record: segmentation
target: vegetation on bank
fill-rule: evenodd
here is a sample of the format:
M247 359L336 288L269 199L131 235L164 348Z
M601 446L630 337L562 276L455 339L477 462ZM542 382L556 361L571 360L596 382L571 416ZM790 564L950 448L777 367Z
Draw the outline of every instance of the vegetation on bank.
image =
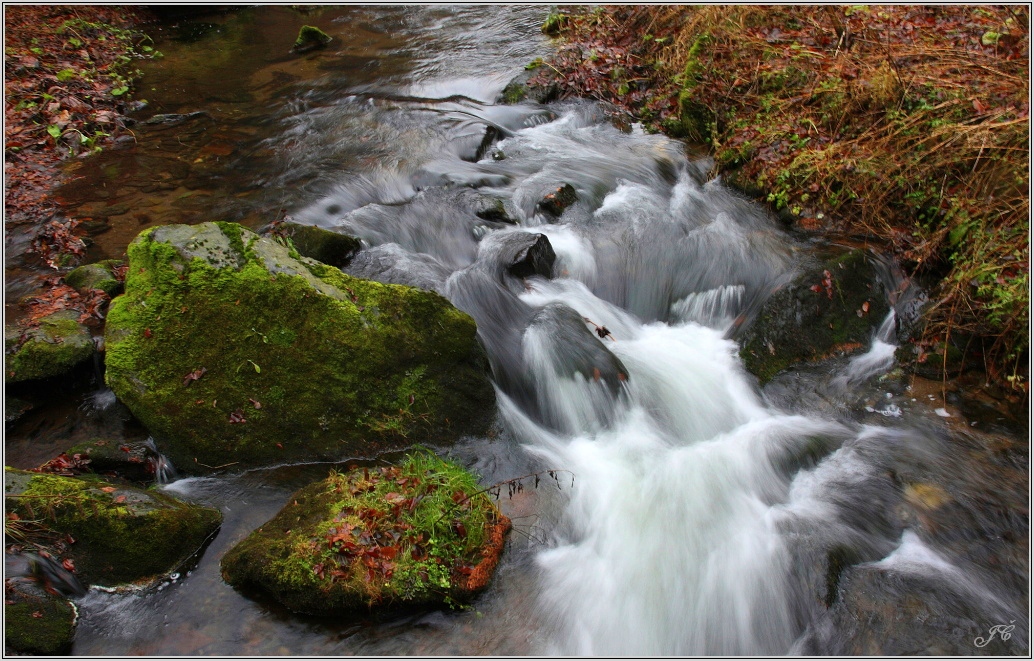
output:
M536 81L559 85L563 94L595 97L640 120L648 128L706 143L725 179L766 201L803 230L865 237L894 252L911 274L932 285L925 335L916 342L916 360L943 360L950 342L980 359L991 380L1027 392L1029 375L1029 9L1022 6L624 6L561 9L547 20L544 30L565 39Z
M51 268L60 269L76 264L87 251L76 219L61 215L50 196L59 178L58 164L64 159L91 154L123 140L135 140L125 114L131 110L133 79L139 74L135 64L142 58L158 57L148 37L134 28L149 17L141 7L88 5L11 5L4 9L5 45L5 229L8 235L14 226L24 226L31 237L28 250ZM30 300L50 309L73 309L84 313L98 305L90 296L78 298L54 278L43 282L41 295ZM29 319L19 320L20 327L35 328L40 314L30 308Z

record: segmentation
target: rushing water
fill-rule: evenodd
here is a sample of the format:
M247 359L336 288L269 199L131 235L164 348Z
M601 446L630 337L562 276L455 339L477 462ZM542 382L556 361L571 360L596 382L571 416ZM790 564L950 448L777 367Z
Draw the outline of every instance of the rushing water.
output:
M493 438L465 439L449 451L492 483L537 470L561 469L561 478L500 501L516 526L494 582L472 611L422 614L389 621L341 623L301 617L234 592L218 576L221 554L280 509L292 491L325 474L327 465L290 466L170 482L168 492L222 509L224 528L193 566L148 589L126 592L91 591L77 602L81 616L74 653L88 655L152 654L275 655L399 654L746 655L851 653L852 612L832 608L840 575L827 565L853 565L855 583L873 575L888 604L913 619L901 593L938 606L938 618L886 636L951 636L960 651L992 625L1017 621L1009 654L1027 649L1026 565L1020 547L1001 548L993 538L1006 529L1026 535L1026 519L1000 510L997 519L968 510L952 522L914 505L910 484L950 484L959 507L990 496L974 469L961 476L954 457L962 446L982 466L994 460L1024 480L1022 451L994 454L985 439L946 433L937 416L898 381L880 379L893 365L893 314L874 335L871 351L853 360L780 378L762 392L741 367L734 324L791 277L806 247L786 236L766 213L707 177L708 162L688 157L683 145L638 130L621 131L592 103L502 106L493 100L524 63L549 50L540 32L543 7L337 7L302 16L285 7L251 9L221 18L201 41L160 41L167 60L150 66L156 112L207 112L178 126L140 125L137 147L83 165L65 193L71 204L130 205L94 237L94 256L116 256L142 227L225 217L258 226L284 211L296 220L354 233L367 247L349 270L360 275L434 288L476 319L498 386L500 433ZM526 232L546 235L557 255L552 278L511 276L504 265ZM301 58L285 54L299 25L316 23L338 39L330 50ZM579 197L558 221L537 206L542 197L567 182ZM514 225L478 217L482 196L501 200ZM83 415L96 417L119 407L101 390ZM88 181L107 181L104 201L90 199ZM489 126L499 140L481 150Z

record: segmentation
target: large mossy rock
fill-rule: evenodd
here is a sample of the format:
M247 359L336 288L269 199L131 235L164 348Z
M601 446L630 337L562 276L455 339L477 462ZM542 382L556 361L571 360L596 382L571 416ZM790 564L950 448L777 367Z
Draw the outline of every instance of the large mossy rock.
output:
M220 526L222 517L219 510L183 502L157 491L112 484L97 478L60 476L5 468L5 509L16 514L22 519L37 520L44 528L74 539L63 556L72 561L83 583L109 586L149 579L174 570L198 551Z
M30 328L15 326L5 328L5 382L12 383L56 376L67 372L93 355L94 345L88 328L78 322L79 313L73 310L62 310L42 318Z
M801 274L770 297L756 317L740 336L741 356L747 369L764 384L780 371L799 363L814 362L867 349L871 344L874 333L889 313L886 288L863 250L852 250L842 255L803 269Z
M232 223L207 223L195 226L169 225L146 231L128 247L129 265L125 295L113 300L106 325L107 384L151 432L163 453L180 469L194 470L225 465L267 465L286 461L371 456L428 439L449 439L486 432L494 414L494 394L474 321L436 293L356 279Z
M337 473L296 493L273 519L254 532L223 556L222 569L225 580L237 588L258 588L294 611L317 615L358 615L374 609L408 609L465 603L486 587L499 560L510 525L470 473L425 451L408 455L398 466L356 469L346 474Z

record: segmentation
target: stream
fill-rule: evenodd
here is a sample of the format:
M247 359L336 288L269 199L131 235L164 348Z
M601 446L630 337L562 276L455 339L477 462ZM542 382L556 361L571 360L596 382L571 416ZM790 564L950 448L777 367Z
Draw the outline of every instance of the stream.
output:
M91 219L88 261L120 257L138 232L154 225L229 220L257 229L282 216L361 237L366 249L345 271L390 282L420 282L474 317L491 363L499 401L498 433L440 448L492 484L537 471L560 470L560 477L498 501L515 525L493 583L470 609L341 623L302 616L233 591L218 574L221 555L275 514L295 490L325 476L331 464L293 465L173 480L162 487L175 496L220 508L225 518L219 534L189 567L146 590L91 591L76 602L80 614L73 654L90 656L570 655L1029 654L1028 442L997 421L969 421L936 390L894 375L892 316L863 356L795 370L761 388L741 364L732 329L794 275L802 255L830 249L790 236L766 211L709 177L710 163L677 141L615 126L591 101L503 106L494 101L527 61L550 54L550 41L540 33L546 6L333 6L301 12L285 6L246 8L152 30L161 59L144 63L135 143L69 163L57 199L67 212ZM7 428L6 465L30 468L87 438L146 439L141 429L94 376ZM552 278L503 276L502 255L523 232L544 234L557 255ZM288 52L302 24L316 25L335 38L328 49L301 56ZM558 219L543 211L538 201L566 182L579 197ZM476 193L501 200L512 224L480 218ZM973 642L996 625L1012 625L1011 638L983 647ZM8 298L21 266L8 259ZM181 114L174 122L147 121L157 115Z

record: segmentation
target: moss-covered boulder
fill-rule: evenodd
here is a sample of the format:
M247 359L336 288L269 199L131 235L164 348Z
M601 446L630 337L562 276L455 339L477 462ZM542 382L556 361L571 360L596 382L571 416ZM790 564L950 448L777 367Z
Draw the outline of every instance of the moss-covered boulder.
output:
M747 369L765 383L782 370L802 362L812 362L867 349L871 344L874 332L889 313L886 288L863 250L853 250L844 254L805 268L798 277L771 296L740 337L742 358Z
M122 292L122 284L115 275L114 269L124 265L120 260L105 260L101 262L80 266L68 273L64 278L65 283L82 293L97 289L104 291L109 297L114 297Z
M78 322L79 313L73 310L62 310L41 318L38 322L28 327L17 325L5 327L5 382L12 383L50 377L65 373L91 357L94 351L94 345L88 328Z
M185 503L158 491L113 484L92 476L68 477L5 468L5 509L24 519L38 520L45 528L72 539L63 557L73 563L80 579L87 584L113 585L149 579L175 569L197 552L221 525L221 512L211 508Z
M236 588L258 588L294 611L318 615L353 615L367 613L372 609L407 609L465 603L486 587L497 564L510 523L478 485L475 477L460 467L423 451L409 455L398 466L356 469L344 474L337 473L296 493L276 516L224 555L222 566L224 579Z
M361 242L355 237L312 225L306 225L290 222L282 222L268 228L270 234L290 241L290 245L296 249L298 253L305 257L311 258L328 265L340 268L347 266L362 247Z
M71 649L76 619L76 612L72 604L59 596L48 594L34 584L18 579L12 579L5 584L4 624L5 650L17 654L49 656L68 654Z
M171 225L147 230L128 247L129 265L125 294L112 302L106 325L106 383L150 431L162 452L182 471L227 465L265 465L287 461L370 456L430 439L449 439L486 432L494 414L494 394L474 321L436 293L354 278L231 223L207 223L195 226Z

